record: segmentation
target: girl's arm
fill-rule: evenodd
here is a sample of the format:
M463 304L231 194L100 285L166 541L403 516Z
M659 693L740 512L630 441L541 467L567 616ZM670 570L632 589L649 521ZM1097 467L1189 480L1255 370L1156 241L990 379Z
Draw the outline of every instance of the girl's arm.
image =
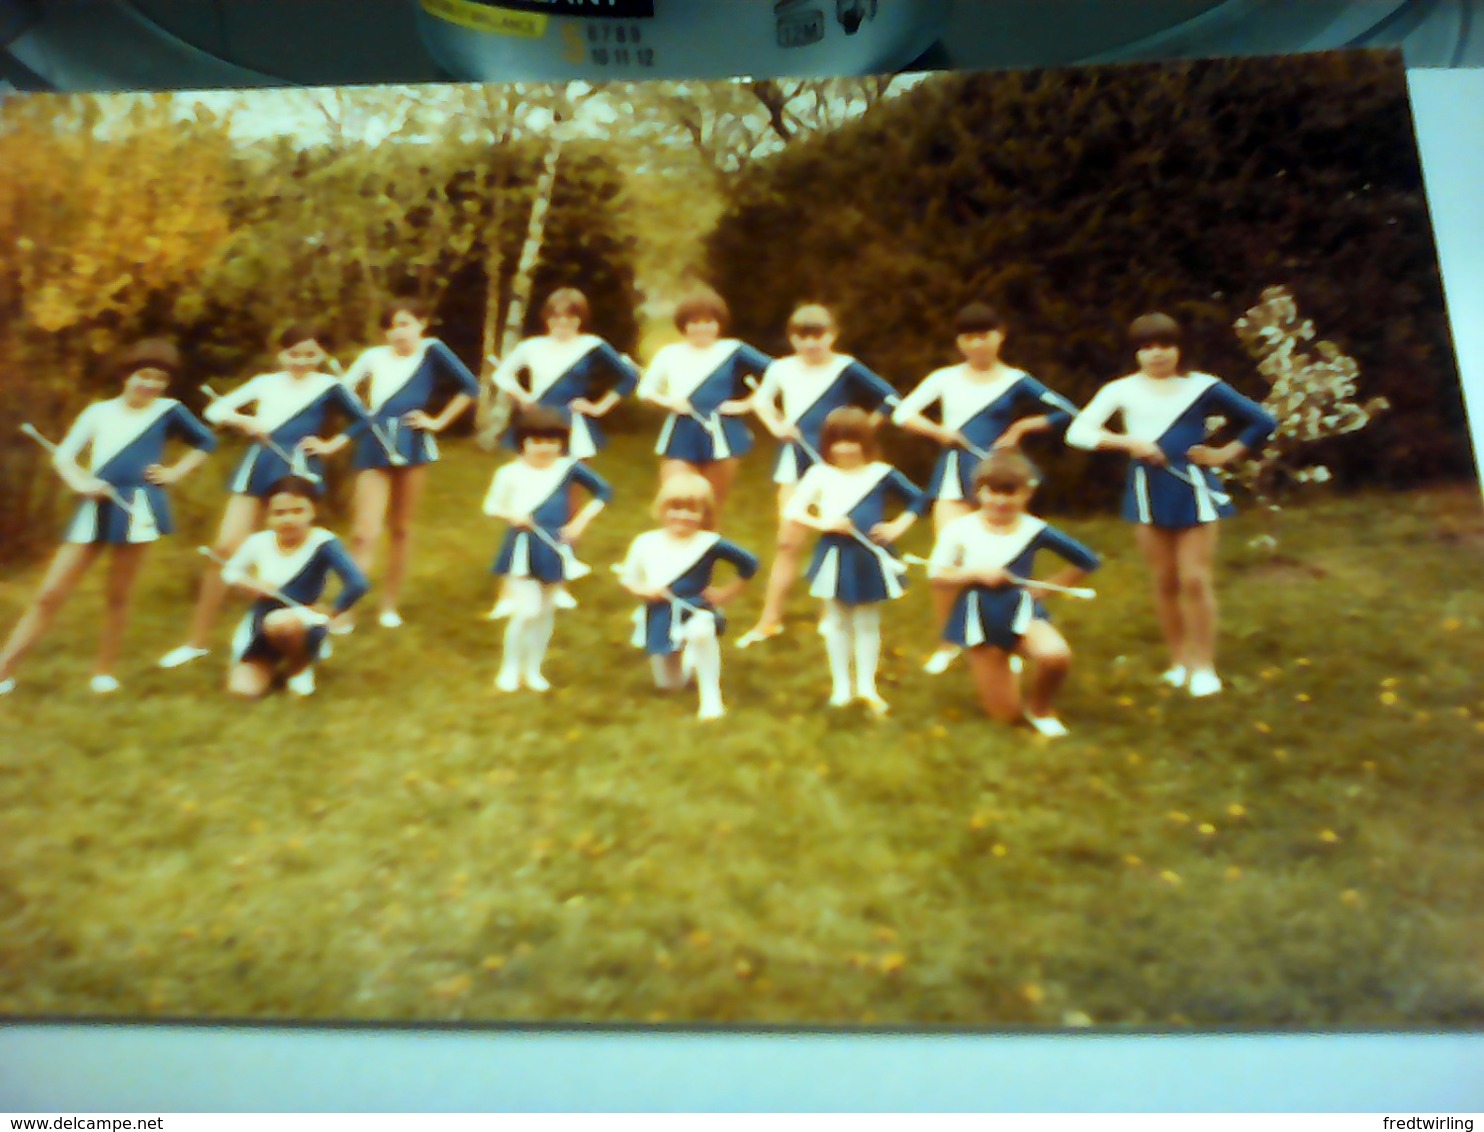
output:
M528 364L525 359L527 344L523 341L507 354L494 371L491 380L493 385L510 396L519 404L527 407L535 403L533 397L521 386L518 375Z
M273 596L267 588L256 580L256 566L257 548L255 539L249 537L221 568L221 579L226 585L254 599Z
M520 520L529 520L529 516L516 513L510 499L510 477L507 470L516 465L506 465L495 472L483 503L482 511L486 515L513 525L520 525Z
M601 416L607 413L622 397L634 393L642 373L634 362L610 344L601 340L596 352L601 360L618 376L618 380L594 406L591 415Z
M901 397L890 383L856 359L845 370L846 376L864 401L873 406L873 415L876 423L893 412L901 403Z
M773 358L747 344L741 344L734 356L732 364L737 367L734 381L739 384L748 377L761 379L773 362ZM723 401L717 408L718 414L726 416L741 416L753 411L755 394L750 392L744 396L736 397Z
M782 514L783 520L794 522L822 533L847 532L850 528L849 520L843 518L831 521L823 520L818 511L822 496L823 481L816 466L807 470L799 482Z
M1205 395L1211 407L1218 414L1243 427L1237 438L1225 445L1217 447L1196 444L1187 451L1187 458L1197 466L1220 467L1250 451L1260 449L1277 428L1277 422L1261 405L1241 395L1224 382L1218 381Z
M480 391L479 381L455 354L441 341L433 340L426 349L432 358L440 385L453 386L454 394L440 414L433 416L420 409L410 412L404 418L409 426L438 434L476 402Z
M796 428L787 423L777 403L780 390L775 366L770 366L752 399L752 407L755 414L770 434L780 441L796 439L799 434Z
M332 571L338 576L342 585L333 607L337 621L369 591L369 581L337 538L324 543L322 550Z
M230 427L255 440L261 440L267 433L253 415L241 413L239 409L260 400L263 380L266 375L257 375L238 387L211 400L203 412L205 421L213 425Z
M904 509L895 519L875 525L869 533L876 541L889 544L894 543L923 515L932 502L927 495L898 470L894 469L888 475L888 489L903 503Z
M371 362L374 348L363 351L352 364L350 368L341 375L340 379L342 383L354 396L359 386L371 376L372 368ZM332 368L339 365L333 358L329 360Z
M327 440L323 438L311 436L301 440L298 447L308 455L333 456L342 450L372 425L372 420L364 408L343 383L330 389L329 398L332 405L348 422L345 428L336 436Z
M1073 587L1101 566L1101 558L1087 546L1056 529L1047 526L1038 537L1038 546L1049 550L1067 562L1068 566L1047 580L1052 584L1063 587ZM1049 591L1041 591L1041 596L1055 596ZM1033 590L1039 589L1033 582L1027 588Z
M1156 443L1136 439L1126 434L1108 431L1104 426L1113 415L1121 410L1121 379L1103 387L1088 405L1073 420L1067 431L1065 439L1069 446L1089 450L1109 450L1122 452L1135 458L1158 464L1166 464L1166 459Z
M931 374L921 382L904 398L900 401L892 413L892 422L907 431L930 438L944 445L955 445L961 438L955 431L929 420L923 415L926 409L941 399L942 379L936 374Z
M80 414L57 447L57 451L52 456L52 466L68 487L79 494L95 498L103 498L107 493L107 485L102 479L87 472L81 465L81 454L92 442L99 406L94 404Z
M928 572L931 583L942 588L956 588L975 585L997 588L1012 585L1010 575L1002 568L970 568L966 565L967 551L961 536L950 527L940 535L929 558Z
M1022 418L1012 423L994 444L995 448L1017 447L1024 436L1066 428L1077 414L1077 410L1071 402L1052 391L1035 379L1026 374L1022 382L1022 389L1017 401L1043 411Z
M175 483L201 466L218 444L216 439L208 426L198 419L182 405L178 403L171 408L166 432L191 446L192 450L173 464L167 465L153 465L146 469L146 479L151 483L164 486Z
M613 498L613 489L608 483L584 465L580 463L573 465L572 478L593 497L562 529L560 535L565 542L574 543L580 539L590 523Z
M662 349L656 356L636 388L638 399L657 406L677 415L683 415L688 412L689 406L668 394L670 362L671 356L666 349Z
M756 557L736 544L724 539L719 539L712 550L718 559L731 563L736 569L739 576L730 583L708 586L703 595L704 599L718 607L726 605L741 593L750 579L756 574L760 564Z
M642 602L650 604L668 600L668 594L661 588L655 588L650 584L644 565L644 557L642 549L644 535L639 535L631 543L624 560L617 572L620 583L627 592Z

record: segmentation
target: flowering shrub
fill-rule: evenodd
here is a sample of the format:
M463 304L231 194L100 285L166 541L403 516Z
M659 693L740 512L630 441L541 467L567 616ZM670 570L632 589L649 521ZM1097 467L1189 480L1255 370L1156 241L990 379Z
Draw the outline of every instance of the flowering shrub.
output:
M1234 323L1235 332L1271 388L1262 405L1279 423L1274 435L1261 450L1234 466L1232 475L1260 501L1276 509L1279 495L1290 484L1326 483L1333 477L1325 465L1313 462L1308 449L1314 443L1363 429L1378 413L1390 408L1385 398L1377 396L1362 404L1354 400L1359 365L1330 341L1317 341L1311 351L1303 345L1314 340L1316 330L1312 321L1300 318L1292 295L1286 287L1276 286L1264 289L1260 302Z

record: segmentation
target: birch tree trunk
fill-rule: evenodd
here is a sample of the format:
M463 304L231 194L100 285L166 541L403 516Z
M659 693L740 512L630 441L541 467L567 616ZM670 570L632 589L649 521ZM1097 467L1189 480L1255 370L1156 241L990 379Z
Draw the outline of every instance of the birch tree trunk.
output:
M526 236L511 287L505 319L499 335L498 354L502 358L517 345L527 310L530 304L535 272L544 240L548 216L555 187L563 142L557 125L545 156L537 183ZM481 423L478 440L481 446L492 449L499 434L508 423L512 410L511 398L494 388L488 378L483 385L479 419ZM489 340L498 293L498 274L491 277L491 305L487 310L485 338Z

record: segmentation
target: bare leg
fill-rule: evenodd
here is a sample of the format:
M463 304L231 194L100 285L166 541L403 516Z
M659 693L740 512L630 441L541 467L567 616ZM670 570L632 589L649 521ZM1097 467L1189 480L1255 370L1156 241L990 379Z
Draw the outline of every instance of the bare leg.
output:
M396 612L409 567L412 541L412 525L425 481L426 465L399 469L392 479L390 497L389 520L390 543L388 563L382 590L382 614Z
M265 695L272 681L273 669L267 662L255 660L235 663L229 670L226 685L229 694L246 699L257 699Z
M978 698L985 713L999 723L1016 724L1023 717L1018 679L1009 666L1009 653L991 646L979 646L964 650Z
M804 527L798 523L782 519L782 513L791 497L796 485L780 484L778 491L778 503L780 522L776 554L770 569L765 595L764 607L755 626L739 641L739 645L775 635L781 631L783 612L788 592L798 572L798 560L804 537Z
M363 573L369 576L375 564L377 548L385 523L391 488L391 473L385 469L366 469L359 473L355 482L351 539L351 552L354 560Z
M1189 664L1186 654L1186 639L1181 600L1177 553L1177 532L1140 524L1136 529L1138 545L1150 569L1157 617L1171 660L1172 672L1188 670Z
M1030 715L1038 717L1054 717L1054 701L1068 674L1071 658L1070 648L1055 627L1045 620L1034 620L1024 634L1018 651L1031 665L1030 684L1026 698L1026 709Z
M55 554L39 590L0 650L0 680L9 679L24 656L46 631L88 568L102 550L101 544L63 544Z
M229 497L212 550L218 557L226 559L236 552L246 538L262 524L263 503L252 496L237 494ZM203 650L208 647L211 633L228 589L218 569L210 567L203 575L186 642L188 647Z
M739 462L737 458L728 458L705 465L702 469L702 473L712 487L716 502L713 529L719 529L722 514L737 474Z
M657 655L650 658L652 674L657 689L665 694L677 691L684 687L685 683L682 667L682 660L679 651L666 655Z
M139 567L142 563L147 544L125 544L113 546L106 587L103 624L95 672L99 676L111 675L120 651L130 609L132 595Z
M1179 601L1184 631L1184 655L1187 666L1193 672L1214 670L1216 648L1218 611L1214 583L1214 566L1219 524L1212 522L1179 532L1176 537L1175 548L1179 581Z

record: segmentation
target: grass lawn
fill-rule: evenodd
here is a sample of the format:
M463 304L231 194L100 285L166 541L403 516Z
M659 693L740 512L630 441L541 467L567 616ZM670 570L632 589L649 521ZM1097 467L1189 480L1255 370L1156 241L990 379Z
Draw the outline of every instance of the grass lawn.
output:
M726 724L697 724L694 697L656 698L642 654L627 645L631 604L606 570L647 520L655 468L647 424L595 462L621 493L580 550L598 571L573 587L582 608L558 618L546 696L491 694L501 628L484 622L497 529L478 512L494 459L458 441L430 478L402 631L363 624L321 671L319 696L239 705L220 692L230 615L211 658L172 673L151 664L181 638L229 460L220 456L176 501L183 533L155 550L140 589L121 696L101 700L87 691L100 579L87 583L0 706L0 1011L15 1015L997 1025L1459 1027L1484 1022L1484 592L1479 581L1484 522L1474 488L1315 500L1284 515L1280 560L1246 548L1261 519L1250 510L1225 528L1222 570L1224 696L1198 703L1154 683L1163 658L1131 532L1113 518L1062 524L1106 556L1097 602L1055 607L1077 656L1062 708L1073 737L1053 744L982 720L962 667L934 679L917 670L933 641L923 583L886 613L883 688L894 709L887 721L825 709L828 681L811 598L796 589L788 636L742 654L725 644ZM749 459L727 534L757 552L771 548L773 514L766 458ZM15 566L0 577L0 620L8 629L36 582L40 566ZM733 608L732 638L753 619L762 580ZM926 552L926 528L909 533L907 549Z

